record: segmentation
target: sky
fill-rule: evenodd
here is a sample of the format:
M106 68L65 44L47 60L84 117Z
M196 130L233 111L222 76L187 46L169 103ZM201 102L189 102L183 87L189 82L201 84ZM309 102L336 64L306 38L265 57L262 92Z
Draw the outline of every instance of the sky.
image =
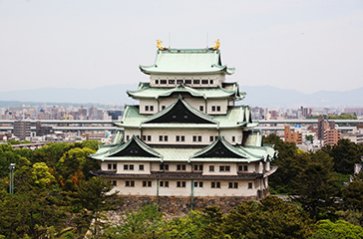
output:
M293 89L308 93L324 90L347 90L363 87L363 0L228 0L185 0L181 1L165 0L123 0L0 0L0 91L6 91L42 88L94 88L107 85L130 84L148 80L148 77L140 72L138 65L153 65L156 52L156 40L161 39L166 46L177 48L202 48L213 45L216 38L221 40L222 62L230 67L236 67L236 73L229 77L229 81L238 81L241 85L258 86L273 86L284 89Z

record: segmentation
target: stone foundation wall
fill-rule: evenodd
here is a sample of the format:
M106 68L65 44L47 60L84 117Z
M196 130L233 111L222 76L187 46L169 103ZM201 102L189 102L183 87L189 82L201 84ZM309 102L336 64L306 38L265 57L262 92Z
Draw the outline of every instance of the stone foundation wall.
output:
M129 211L133 211L138 209L147 204L154 203L159 205L161 211L166 214L175 216L182 215L188 213L192 209L202 209L208 206L217 206L221 208L223 212L227 212L244 201L253 200L257 200L257 197L194 197L193 199L190 197L180 197L158 196L160 197L152 196L119 196L123 202L121 206L120 210L125 212Z

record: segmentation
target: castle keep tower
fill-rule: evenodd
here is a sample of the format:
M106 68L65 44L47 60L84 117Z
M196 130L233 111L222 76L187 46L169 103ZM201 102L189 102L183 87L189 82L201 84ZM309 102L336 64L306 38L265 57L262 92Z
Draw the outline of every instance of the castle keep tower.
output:
M164 48L159 41L155 64L148 66L140 66L140 70L150 78L149 82L141 82L137 90L126 92L129 96L138 101L140 105L130 105L125 107L123 118L118 125L124 130L117 135L113 144L103 146L91 157L101 161L101 169L98 174L112 181L115 189L121 195L164 196L197 197L214 196L234 196L255 199L265 197L268 193L268 176L275 172L276 168L270 167L270 161L275 158L277 152L271 147L262 145L262 135L252 129L257 125L252 122L250 109L248 106L237 104L243 99L245 94L239 91L238 83L225 81L226 76L234 73L234 69L222 64L218 40L214 47L199 49L184 49Z

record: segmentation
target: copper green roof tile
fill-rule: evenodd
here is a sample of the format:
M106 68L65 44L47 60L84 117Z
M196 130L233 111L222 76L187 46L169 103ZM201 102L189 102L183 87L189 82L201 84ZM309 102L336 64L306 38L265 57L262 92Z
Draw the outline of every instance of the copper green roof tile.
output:
M217 115L213 116L204 114L201 112L197 113L202 115L213 122L216 122L216 124L209 124L175 123L147 123L150 119L158 117L163 114L168 107L161 111L155 115L149 115L139 114L139 106L126 106L123 117L120 123L116 123L117 126L122 127L126 127L137 128L141 127L146 128L206 128L233 128L244 127L248 125L245 121L246 108L249 106L235 106L229 109L226 115ZM197 110L193 108L194 111L198 111Z
M247 157L246 153L242 152L234 147L227 141L222 137L219 136L213 143L203 149L191 157L194 158L247 158Z
M208 48L201 49L170 49L158 50L155 63L150 66L140 66L140 70L146 74L212 74L218 73L229 74L233 74L235 69L233 68L229 68L221 63L220 51Z
M150 83L141 83L136 91L127 91L128 95L136 99L140 99L144 98L151 99L155 99L172 96L172 94L183 93L187 93L194 97L205 98L203 99L214 98L223 98L234 97L238 100L243 99L246 93L240 93L237 82L232 87L230 86L227 88L220 87L208 88L194 88L184 85L179 85L173 88L166 88L150 87Z
M100 160L104 160L105 158L116 157L122 157L124 156L134 158L144 157L145 158L159 158L162 156L154 150L149 146L142 141L138 138L138 137L134 136L127 142L114 145L104 146L106 147L101 147L95 154L91 155L92 158Z
M195 109L183 100L179 98L175 103L167 107L163 110L151 116L148 120L143 122L143 124L154 123L164 123L168 124L173 123L189 123L212 124L216 124L217 122L213 120L213 118L205 114L200 111Z

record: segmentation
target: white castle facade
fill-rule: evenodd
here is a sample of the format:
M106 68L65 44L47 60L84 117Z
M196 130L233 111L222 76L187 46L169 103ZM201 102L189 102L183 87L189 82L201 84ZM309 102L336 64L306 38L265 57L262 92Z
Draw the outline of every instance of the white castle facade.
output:
M127 92L129 96L138 101L140 105L130 105L125 107L123 120L117 125L123 129L116 136L113 144L103 146L91 157L101 161L101 169L97 174L111 180L114 186L113 190L122 195L197 197L222 197L235 196L256 199L265 197L268 193L268 177L277 170L269 164L277 155L272 147L262 145L262 135L254 130L256 124L252 122L250 108L239 103L245 96L239 90L238 83L226 82L226 76L232 74L235 69L222 65L219 44L212 48L196 49L165 49L159 44L155 63L150 66L140 66L141 71L149 76L149 81L140 83L137 90Z

